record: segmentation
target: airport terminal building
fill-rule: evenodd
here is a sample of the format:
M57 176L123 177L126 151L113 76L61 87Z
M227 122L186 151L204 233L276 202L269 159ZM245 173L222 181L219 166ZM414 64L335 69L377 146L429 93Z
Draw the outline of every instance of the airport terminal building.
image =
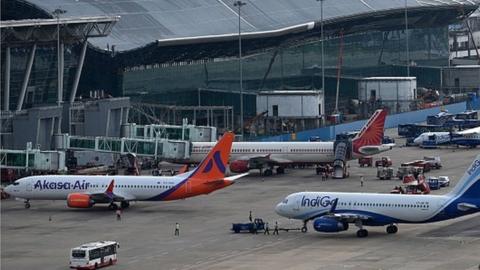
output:
M141 102L188 106L233 106L236 123L239 117L239 30L242 36L244 109L246 119L256 115L256 93L267 90L325 90L324 106L320 109L322 116L333 112L338 76L340 85L340 108L346 108L350 99L357 98L358 81L365 77L380 76L415 76L419 87L443 89L442 68L449 65L448 25L461 22L480 6L479 0L463 1L410 0L406 1L365 0L331 1L250 0L240 9L230 1L209 0L200 2L180 1L69 1L14 0L2 2L2 74L10 76L2 76L2 114L42 106L71 103L80 98L90 98L93 93L115 97L129 97L135 102ZM28 20L34 26L41 22L49 22L48 29L36 35L12 25L21 20ZM62 76L58 76L57 41L62 47ZM321 39L322 27L324 35L324 60L321 51ZM325 88L322 84L322 59L325 67ZM84 20L80 27L74 28L75 20ZM57 124L68 128L70 124ZM30 77L25 81L27 70Z

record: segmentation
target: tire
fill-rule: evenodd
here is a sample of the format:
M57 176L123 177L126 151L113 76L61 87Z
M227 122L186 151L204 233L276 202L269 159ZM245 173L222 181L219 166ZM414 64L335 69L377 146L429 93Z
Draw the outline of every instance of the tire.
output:
M394 234L398 232L398 227L394 225L389 225L388 227L387 225L386 232L389 234Z
M365 229L361 229L357 231L357 237L362 238L363 238L368 236L368 231Z
M239 233L241 231L237 229L233 231L235 232L233 233Z
M29 209L31 207L30 203L25 203L25 209Z
M308 230L306 226L305 226L301 228L301 232L304 233L306 233Z

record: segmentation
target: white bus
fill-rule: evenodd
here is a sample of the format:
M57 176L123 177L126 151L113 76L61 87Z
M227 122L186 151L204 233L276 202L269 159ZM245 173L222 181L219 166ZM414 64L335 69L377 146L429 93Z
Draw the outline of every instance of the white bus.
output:
M75 248L71 249L70 260L70 268L77 269L97 269L97 268L116 263L117 259L117 249L120 245L114 241L101 241L95 242L87 243Z

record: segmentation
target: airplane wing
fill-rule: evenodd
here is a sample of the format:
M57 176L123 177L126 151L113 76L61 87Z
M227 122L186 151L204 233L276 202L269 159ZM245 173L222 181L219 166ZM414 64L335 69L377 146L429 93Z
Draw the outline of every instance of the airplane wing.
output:
M236 180L249 174L248 172L246 173L240 174L228 177L226 177L223 179L208 181L203 184L205 184L209 185L223 183L226 181L229 181L234 182Z
M357 221L363 221L367 220L372 219L372 217L367 215L355 213L341 212L343 213L335 213L338 202L338 198L332 202L332 205L329 211L326 215L328 217L333 218L339 221L343 222L354 223Z
M478 209L478 207L476 205L468 203L459 203L457 206L458 210L462 211L466 211L471 210Z
M136 198L128 194L124 194L120 192L113 192L114 182L114 180L112 180L107 188L105 192L99 193L88 193L93 201L96 203L105 203L117 201L130 201L135 199Z
M268 155L247 156L243 156L237 159L238 160L243 160L253 162L259 164L274 164L272 165L281 164L287 164L292 163L292 161L287 159L277 158L279 157L272 158L270 154L266 154Z
M333 213L328 215L326 215L340 221L351 223L355 223L355 221L359 220L363 221L372 219L372 217L367 215L360 214L354 213Z

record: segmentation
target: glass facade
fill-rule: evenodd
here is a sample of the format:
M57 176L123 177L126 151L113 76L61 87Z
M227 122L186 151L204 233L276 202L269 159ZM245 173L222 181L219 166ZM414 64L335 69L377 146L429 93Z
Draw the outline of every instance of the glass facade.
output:
M123 68L121 88L122 94L142 101L182 105L234 105L235 114L239 114L239 100L238 95L239 87L238 58L231 58L208 61L184 62L128 67ZM321 42L315 39L302 45L283 49L278 51L274 50L243 58L244 93L254 93L260 90L289 89L320 89ZM342 77L340 84L340 97L345 98L357 98L357 78L372 76L407 76L406 39L405 30L384 32L375 31L347 36L343 38L344 45L343 54ZM440 83L439 72L433 67L445 66L448 62L448 27L413 29L408 31L411 75L417 77L419 86L434 86ZM326 109L333 108L336 86L337 63L339 58L340 37L325 40L326 94ZM250 115L255 114L255 96L245 95L245 114Z
M42 44L37 45L35 56L25 96L23 108L29 108L38 105L42 105L55 104L57 100L57 48L56 43ZM11 47L10 52L10 110L15 110L21 90L32 46L23 46L21 47ZM64 45L64 77L63 94L64 100L68 98L71 90L78 62L79 52L79 47L72 45ZM2 62L1 91L2 97L5 90L4 76L6 67L5 62L5 47L2 45Z

